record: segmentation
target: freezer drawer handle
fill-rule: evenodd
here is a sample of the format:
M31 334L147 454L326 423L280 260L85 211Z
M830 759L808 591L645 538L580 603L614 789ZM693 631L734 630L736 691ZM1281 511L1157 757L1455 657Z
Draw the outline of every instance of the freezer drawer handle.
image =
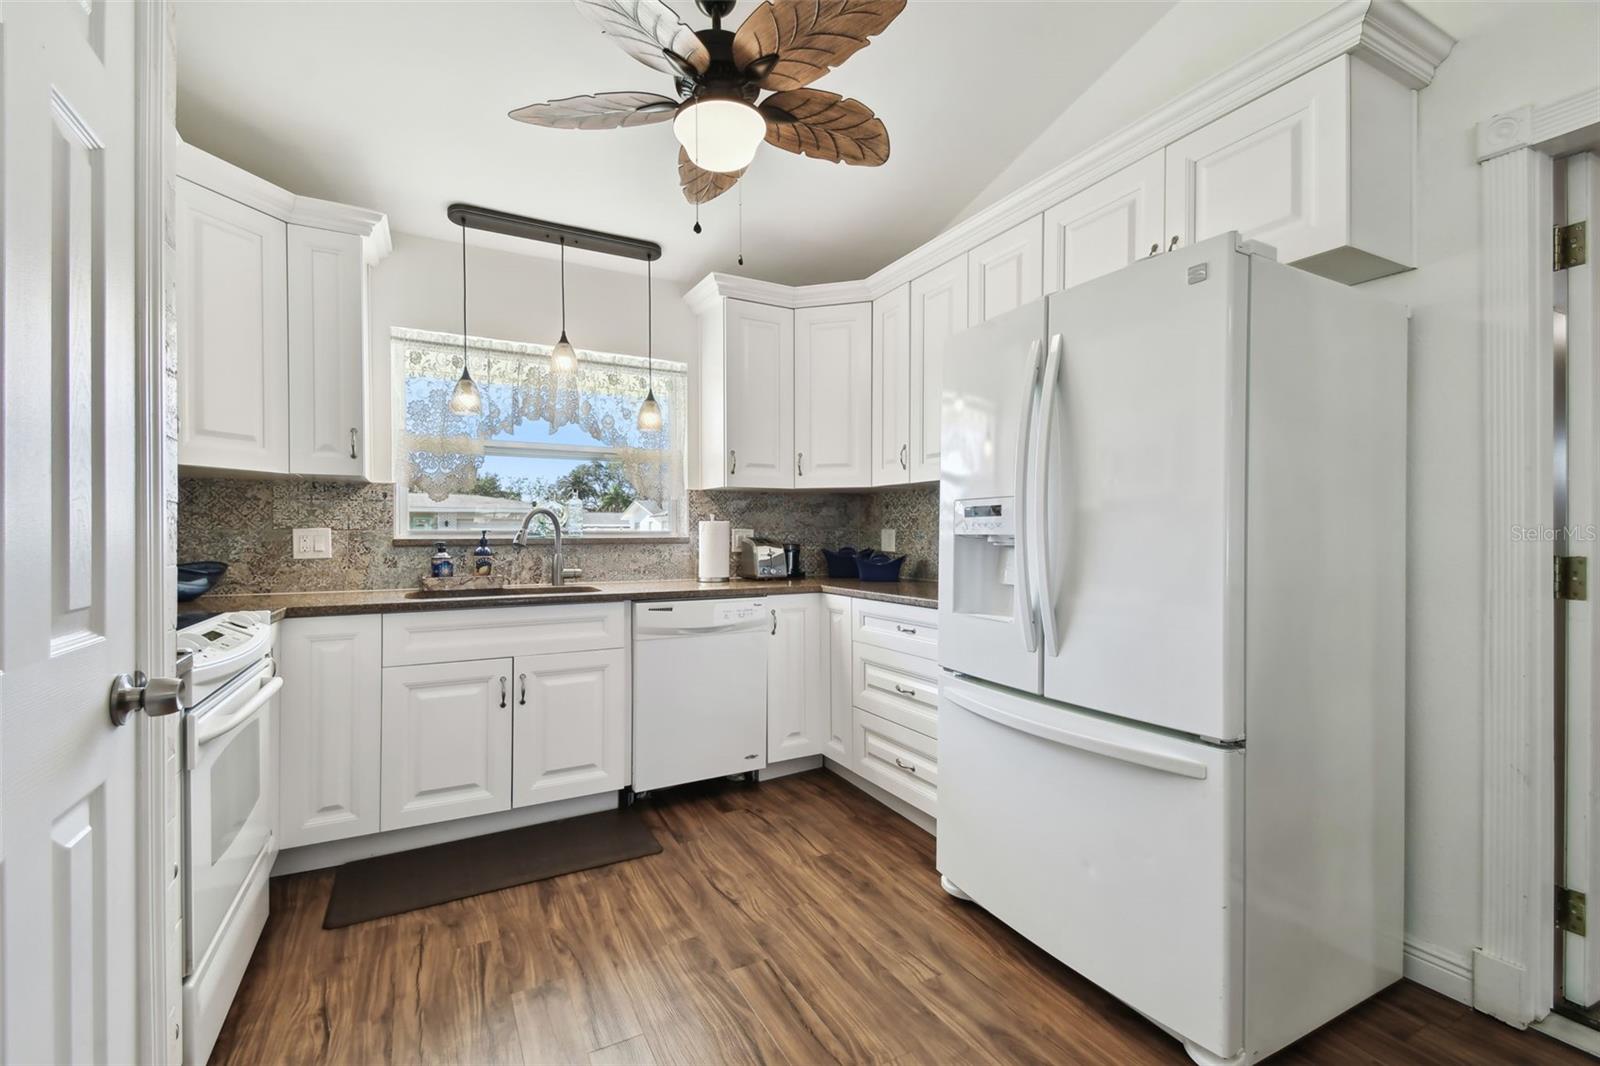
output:
M896 766L905 771L915 774L918 770L914 765L906 763L897 756L894 759Z
M1036 722L977 700L947 688L944 694L956 705L1005 727L1049 741L1120 761L1143 766L1158 771L1201 780L1208 776L1208 768L1204 763L1161 752L1090 736L1057 726Z

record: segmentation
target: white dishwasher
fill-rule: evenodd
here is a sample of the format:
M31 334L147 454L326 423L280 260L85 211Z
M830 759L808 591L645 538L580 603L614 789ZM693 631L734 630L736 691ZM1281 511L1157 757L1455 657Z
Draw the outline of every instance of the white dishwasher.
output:
M633 634L633 790L640 792L765 768L767 728L767 655L775 616L763 600L705 600L635 603Z

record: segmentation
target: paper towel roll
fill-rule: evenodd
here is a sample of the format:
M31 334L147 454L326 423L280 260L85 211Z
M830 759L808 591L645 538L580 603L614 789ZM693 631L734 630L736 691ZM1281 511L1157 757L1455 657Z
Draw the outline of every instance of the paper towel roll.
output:
M728 521L711 519L698 522L698 575L700 582L729 581L731 548L730 525Z

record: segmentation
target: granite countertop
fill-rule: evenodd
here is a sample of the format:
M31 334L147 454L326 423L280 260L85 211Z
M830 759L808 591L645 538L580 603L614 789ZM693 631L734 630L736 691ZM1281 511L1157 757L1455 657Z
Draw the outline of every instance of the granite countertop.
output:
M865 582L858 579L810 578L793 580L734 579L726 582L704 583L687 579L640 581L571 581L574 586L591 587L597 591L548 591L521 595L504 592L482 595L419 595L416 589L365 590L238 594L209 594L181 605L184 611L272 610L275 620L286 618L529 605L715 598L743 598L820 592L937 609L937 583L932 581Z

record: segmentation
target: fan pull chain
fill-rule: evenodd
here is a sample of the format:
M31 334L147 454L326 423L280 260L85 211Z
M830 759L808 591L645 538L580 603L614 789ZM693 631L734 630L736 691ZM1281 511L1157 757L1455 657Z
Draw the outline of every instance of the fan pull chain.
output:
M699 133L700 129L700 110L697 106L693 111L695 126L695 157L699 159L700 151ZM700 205L698 198L695 203L695 219L693 231L697 235L703 232L699 217Z
M736 189L738 197L738 256L737 261L740 266L744 266L744 258L742 250L743 225L742 204L742 191L743 185L741 182Z
M696 202L694 207L695 213L695 221L693 227L693 232L699 235L702 231L702 227L699 218L699 210L700 206L698 202Z

